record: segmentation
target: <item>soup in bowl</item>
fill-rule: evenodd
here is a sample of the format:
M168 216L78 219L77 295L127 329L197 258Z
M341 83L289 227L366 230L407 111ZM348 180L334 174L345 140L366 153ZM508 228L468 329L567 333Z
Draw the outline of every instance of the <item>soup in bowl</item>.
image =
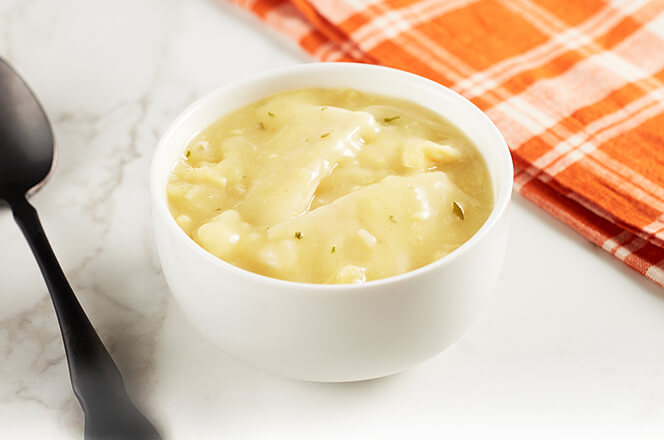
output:
M373 378L395 373L437 354L461 336L472 323L496 281L506 246L508 206L512 182L511 157L502 137L490 120L470 102L435 82L394 69L360 64L306 64L270 72L218 89L190 106L175 122L161 140L154 156L151 175L155 236L164 274L177 302L196 328L229 354L252 365L282 376L314 381L349 381Z

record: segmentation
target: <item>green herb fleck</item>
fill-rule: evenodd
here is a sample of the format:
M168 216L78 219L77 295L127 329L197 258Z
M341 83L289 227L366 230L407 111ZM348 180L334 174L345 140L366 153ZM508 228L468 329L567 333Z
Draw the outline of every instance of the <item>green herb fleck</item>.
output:
M222 210L222 208L218 208L214 211L219 212L223 211Z
M267 112L268 116L273 117L275 116L274 113L270 112Z
M191 153L190 149L189 151L188 149L185 153L185 157L188 158L190 157Z
M298 238L298 240L303 238L303 236L302 232L298 231L294 233L294 235L297 240Z
M332 246L331 251L331 252L333 255L336 251L336 246Z
M383 119L385 123L389 123L395 120L400 119L400 116L395 116L391 117L387 117Z
M323 107L319 110L323 111L327 109L329 107Z
M390 215L389 217L389 221L393 223L397 223L397 221L393 215Z
M328 136L332 133L328 132L323 134L320 136L321 140L323 138L329 137Z
M463 208L458 202L454 201L453 204L453 211L456 216L462 220L464 220L465 219L464 210Z

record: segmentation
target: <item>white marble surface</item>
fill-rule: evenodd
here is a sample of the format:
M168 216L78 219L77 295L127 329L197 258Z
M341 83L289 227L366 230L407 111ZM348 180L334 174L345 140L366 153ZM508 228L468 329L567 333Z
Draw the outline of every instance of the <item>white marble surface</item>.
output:
M150 229L147 178L150 155L162 131L184 106L208 90L251 73L308 60L303 54L231 6L206 0L0 0L0 53L20 71L40 97L53 122L60 158L51 182L33 199L57 254L86 310L123 370L133 396L161 428L166 439L444 438L660 438L664 431L664 291L628 269L515 195L512 223L513 228L504 271L485 318L459 343L433 360L398 376L363 383L328 385L296 382L267 376L228 357L199 336L174 305L161 274ZM82 416L70 389L60 337L42 279L25 243L6 208L0 208L0 439L81 439Z

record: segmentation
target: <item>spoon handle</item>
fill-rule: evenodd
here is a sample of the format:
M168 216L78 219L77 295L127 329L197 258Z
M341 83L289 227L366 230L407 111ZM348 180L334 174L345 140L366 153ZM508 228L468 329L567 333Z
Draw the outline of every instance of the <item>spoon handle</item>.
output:
M15 219L27 240L37 261L47 285L55 310L62 335L73 390L85 414L85 439L157 439L161 438L155 429L135 407L129 399L119 370L94 329L77 299L62 270L50 245L41 224L36 210L24 196L9 201Z

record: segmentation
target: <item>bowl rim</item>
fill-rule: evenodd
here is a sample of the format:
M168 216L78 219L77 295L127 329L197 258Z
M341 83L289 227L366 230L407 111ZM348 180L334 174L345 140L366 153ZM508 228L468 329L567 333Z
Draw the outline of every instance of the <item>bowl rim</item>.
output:
M313 289L343 291L352 291L391 284L395 284L421 275L449 264L467 252L479 242L493 229L505 213L511 200L514 172L510 151L502 134L486 114L470 101L451 89L424 77L398 69L377 65L347 62L313 62L298 64L269 70L227 83L201 96L188 106L168 127L158 142L152 156L150 168L150 194L152 202L152 217L157 216L164 220L169 231L195 253L223 270L234 272L239 276L246 277L255 282L270 283L278 286L296 289ZM183 231L170 213L165 195L166 186L162 188L158 177L161 171L159 158L167 148L171 139L184 123L202 109L208 102L218 100L231 90L248 86L275 78L304 73L313 75L328 70L349 70L359 74L371 71L381 74L400 76L407 80L420 82L424 86L428 86L475 113L502 152L500 165L502 178L493 175L496 181L494 191L499 193L489 216L479 229L463 244L445 256L413 270L388 277L355 284L334 284L314 283L284 280L260 274L241 268L214 255L198 244Z

